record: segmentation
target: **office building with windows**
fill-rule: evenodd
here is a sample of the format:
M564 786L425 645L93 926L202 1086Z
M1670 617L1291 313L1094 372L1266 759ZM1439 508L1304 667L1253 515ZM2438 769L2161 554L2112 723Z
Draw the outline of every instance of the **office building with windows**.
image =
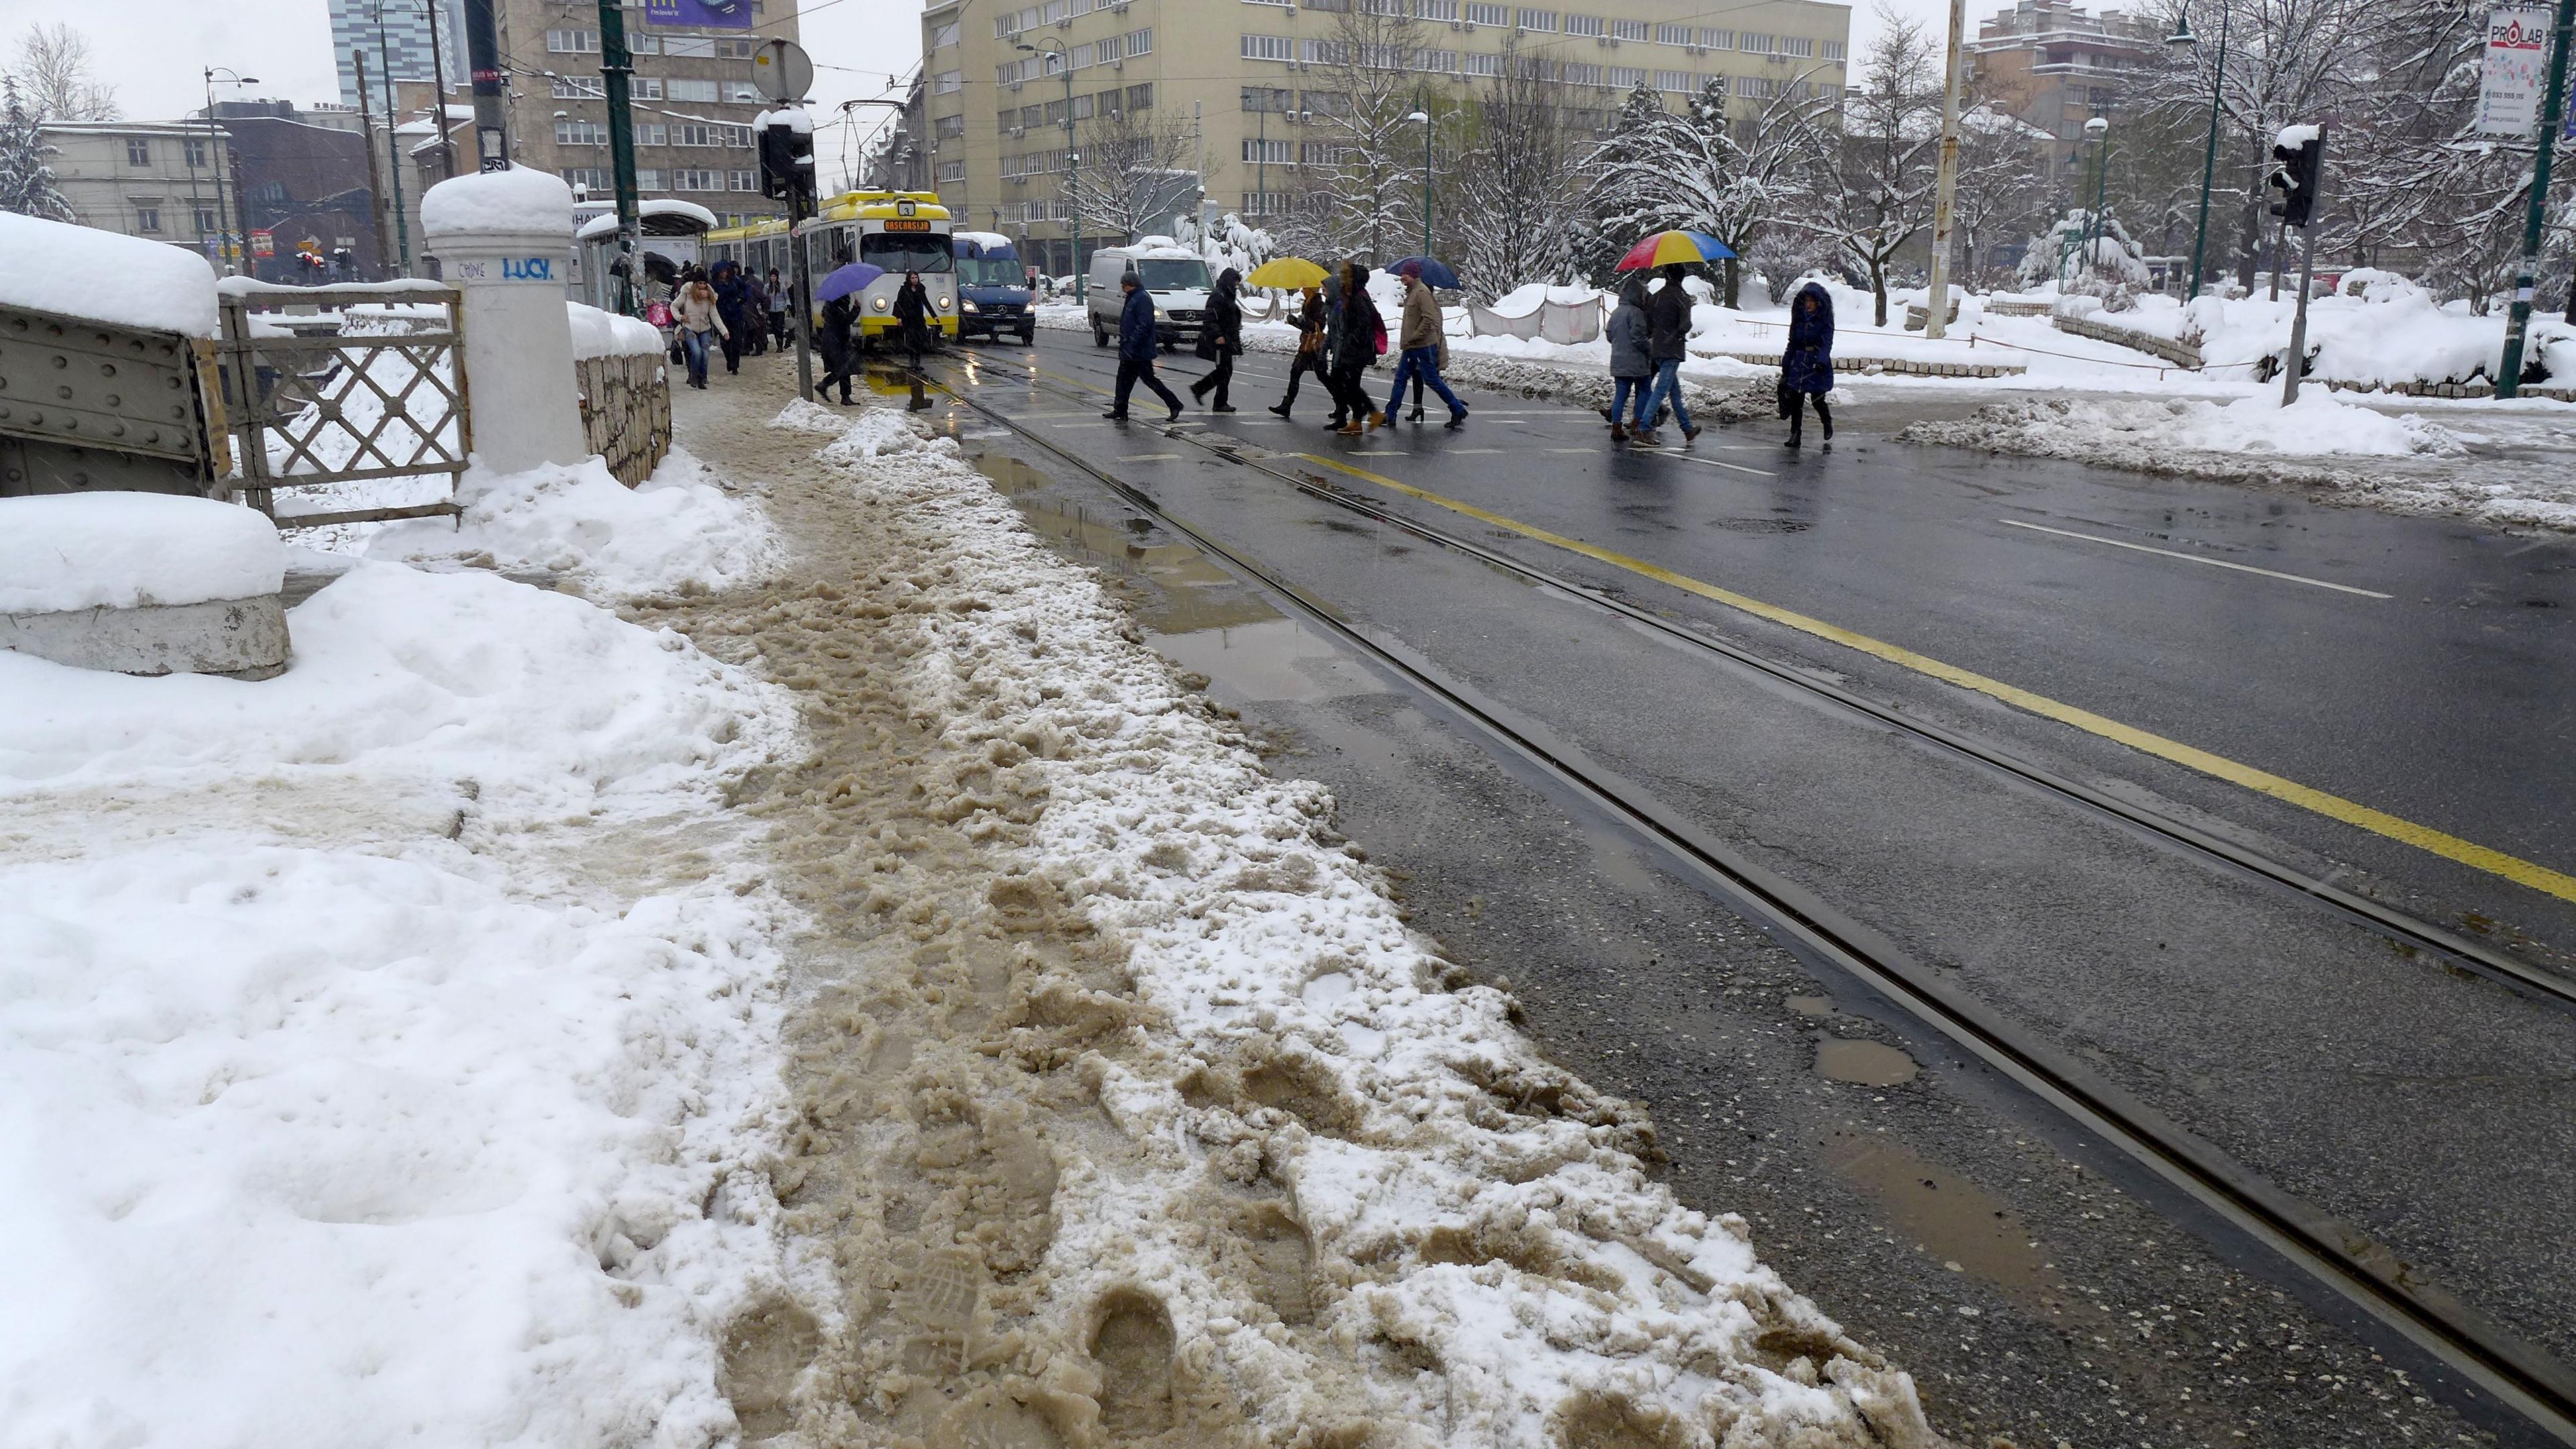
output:
M2051 135L2052 174L2071 174L2084 138L2083 122L2096 115L2118 118L2139 72L2160 58L2166 26L2143 14L2109 10L2095 14L2063 0L2019 0L2014 7L1982 22L1976 38L1966 45L1968 73L1995 92L2013 115Z
M1205 211L1265 225L1300 203L1308 167L1330 163L1335 74L1349 75L1352 5L1401 6L1403 43L1356 59L1372 68L1408 72L1425 92L1463 99L1502 73L1506 51L1547 68L1579 128L1599 128L1641 83L1659 89L1673 107L1720 79L1748 116L1785 89L1808 88L1838 98L1845 83L1850 7L1811 0L1758 0L1713 11L1701 0L1604 0L1584 11L1455 0L1153 0L1051 0L997 12L962 0L942 0L923 12L923 114L908 127L908 172L936 188L961 220L1025 239L1050 270L1072 270L1076 245L1061 186L1070 140L1110 109L1190 128L1191 191L1205 190ZM1079 251L1127 238L1084 235Z
M342 105L357 106L357 73L351 52L365 52L369 105L381 109L387 75L396 80L430 80L435 73L429 5L438 4L437 39L451 85L462 87L467 83L462 0L329 0L328 10Z
M239 216L230 137L221 127L201 120L165 123L115 121L42 123L40 138L54 153L47 158L59 189L81 225L186 247L215 261L227 211ZM237 220L234 246L241 246Z

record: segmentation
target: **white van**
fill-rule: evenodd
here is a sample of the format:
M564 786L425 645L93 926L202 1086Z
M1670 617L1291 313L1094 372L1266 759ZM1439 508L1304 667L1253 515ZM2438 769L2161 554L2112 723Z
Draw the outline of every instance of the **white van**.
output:
M1117 337L1124 298L1119 280L1126 271L1135 270L1156 308L1158 337L1167 349L1186 341L1194 344L1203 328L1212 282L1205 259L1165 237L1148 237L1133 246L1100 249L1092 254L1087 281L1087 312L1097 347L1107 347Z

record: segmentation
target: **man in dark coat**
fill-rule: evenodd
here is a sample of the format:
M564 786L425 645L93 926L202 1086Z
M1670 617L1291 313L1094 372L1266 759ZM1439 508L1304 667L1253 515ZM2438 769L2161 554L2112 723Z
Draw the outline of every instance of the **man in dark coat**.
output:
M1693 424L1684 401L1678 371L1687 354L1687 342L1691 328L1692 301L1683 283L1687 270L1678 264L1664 268L1663 286L1647 300L1646 315L1649 328L1649 354L1655 368L1655 385L1640 413L1648 421L1658 418L1661 406L1669 405L1687 440L1695 439L1700 430ZM1654 442L1653 431L1647 431L1643 441Z
M715 292L718 312L726 324L720 340L728 374L738 374L739 361L755 323L751 288L737 263L726 260L718 262L711 275L711 282Z
M840 401L844 406L852 404L851 382L858 365L858 352L851 335L858 313L854 297L845 295L823 305L821 322L814 339L827 368L816 389L818 396L827 394L836 381L840 389Z
M1347 401L1336 381L1338 349L1342 314L1342 282L1340 270L1336 269L1323 282L1324 320L1318 345L1316 372L1334 405L1327 426L1336 430L1344 425L1348 414Z
M1154 364L1160 350L1153 304L1134 270L1123 272L1119 282L1124 293L1119 332L1119 366L1113 405L1102 417L1115 421L1127 420L1129 400L1135 385L1140 380L1169 407L1169 419L1177 422L1183 411L1178 397L1157 377Z
M1831 357L1834 324L1831 294L1820 282L1808 281L1792 303L1789 335L1782 362L1781 399L1792 427L1783 445L1793 449L1800 446L1805 405L1811 403L1820 419L1825 449L1829 449L1834 429L1826 398L1834 386Z
M1383 427L1386 421L1368 396L1362 377L1376 359L1383 321L1367 290L1368 268L1354 261L1343 262L1342 302L1332 377L1336 393L1347 409L1348 419L1339 430L1344 435L1358 435L1371 423Z
M1202 333L1202 356L1213 357L1215 368L1189 385L1194 398L1204 402L1213 391L1212 413L1229 413L1238 411L1229 404L1229 392L1234 357L1243 351L1241 336L1243 315L1239 294L1241 272L1229 265L1218 278Z

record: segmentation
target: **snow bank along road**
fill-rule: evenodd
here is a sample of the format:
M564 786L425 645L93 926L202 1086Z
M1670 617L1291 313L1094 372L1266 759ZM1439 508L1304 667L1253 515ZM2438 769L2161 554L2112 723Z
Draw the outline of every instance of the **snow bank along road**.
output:
M2530 1161L2566 1162L2565 1121L2553 1106L2526 1113L2485 1086L2490 1069L2549 1098L2568 1061L2564 1016L2524 999L2463 984L2390 957L2386 941L2119 831L2075 827L1990 781L1966 781L1943 762L1888 755L1886 731L1821 730L1813 714L1677 671L1674 657L1563 598L1498 584L1489 570L1442 557L1390 528L1373 530L1204 451L1140 430L1091 429L1080 386L1026 387L1024 375L996 365L978 395L1139 483L1274 569L1627 775L1839 903L1869 902L1864 917L2099 1065L2120 1085L2294 1191L2395 1245L2398 1253L2525 1337L2565 1354L2556 1249L2481 1229L2494 1190L2517 1192ZM2083 779L2348 880L2344 839L2315 846L2316 821L2103 755L2089 757L2025 719L1951 695L1906 704L2074 769ZM1649 601L1808 667L1855 673L1871 693L1903 678L1710 610ZM1549 425L1504 421L1521 464L1460 459L1492 488L1548 476L1528 466ZM1390 487L1352 486L1399 506L1408 495L1390 480L1453 446L1446 441L1356 466ZM1219 443L1257 455L1282 445L1233 418ZM2370 890L2425 873L2392 850ZM1617 589L1625 582L1554 555L1545 566ZM1042 349L1051 369L1078 378L1088 357ZM2560 1184L2527 1201L2545 1215Z

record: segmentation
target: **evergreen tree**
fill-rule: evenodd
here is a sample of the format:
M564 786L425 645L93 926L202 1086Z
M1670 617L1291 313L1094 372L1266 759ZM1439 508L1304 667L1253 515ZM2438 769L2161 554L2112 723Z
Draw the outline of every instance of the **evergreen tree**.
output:
M36 118L25 104L14 77L0 78L0 210L64 222L75 221L74 212L60 191L46 158L54 151L43 139Z

